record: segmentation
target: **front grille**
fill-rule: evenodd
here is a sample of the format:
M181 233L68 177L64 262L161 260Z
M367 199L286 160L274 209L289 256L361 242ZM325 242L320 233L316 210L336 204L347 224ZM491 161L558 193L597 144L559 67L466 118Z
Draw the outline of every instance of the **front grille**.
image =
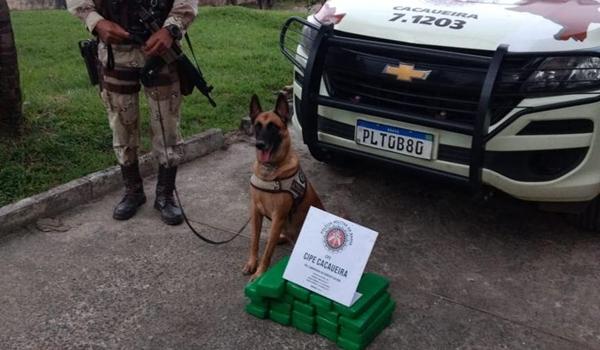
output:
M589 147L581 147L581 148L546 150L501 152L495 151L486 151L485 167L501 174L513 180L527 182L541 182L555 180L569 173L583 162L589 150Z
M448 52L448 61L429 57L395 52L357 50L340 47L331 47L325 62L324 77L328 93L334 98L347 102L398 112L402 112L428 119L442 120L468 128L473 126L476 119L481 92L489 64L485 62L464 64L461 60L451 59L452 52ZM415 79L410 82L398 80L395 76L383 73L386 66L398 66L400 62L413 65L416 70L431 72L426 80ZM522 99L514 96L502 97L492 97L490 109L492 123L498 121L515 107ZM492 52L477 52L481 57L491 59ZM521 64L520 60L506 63L512 66Z
M318 130L323 132L329 134L346 139L351 140L355 140L355 126L346 124L338 122L334 120L319 116L318 119Z
M469 165L471 158L471 150L467 148L453 146L449 145L439 144L438 151L438 159L444 161L466 165Z
M592 133L594 126L593 121L588 119L569 119L565 120L548 120L532 121L516 135L552 135L577 134Z
M514 180L530 182L538 182L554 180L570 172L582 162L590 148L584 147L582 148L552 150L500 152L496 151L486 151L485 167ZM471 161L471 149L443 144L438 144L437 160L460 164L469 165ZM318 116L318 126L320 131L348 140L354 140L355 126Z

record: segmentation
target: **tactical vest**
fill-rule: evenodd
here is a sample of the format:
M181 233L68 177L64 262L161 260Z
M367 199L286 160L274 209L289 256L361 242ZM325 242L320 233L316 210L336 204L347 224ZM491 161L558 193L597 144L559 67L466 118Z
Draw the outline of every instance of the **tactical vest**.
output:
M140 9L143 8L150 10L159 21L162 26L172 8L174 0L95 0L96 7L104 18L120 25L128 32L139 36L146 39L150 37L150 34L140 22Z
M304 198L306 194L308 183L307 179L301 167L299 167L295 174L288 178L282 179L278 179L271 181L264 181L254 174L251 177L250 184L255 188L262 191L273 193L279 193L283 192L288 193L292 196L293 204L290 214L290 218Z

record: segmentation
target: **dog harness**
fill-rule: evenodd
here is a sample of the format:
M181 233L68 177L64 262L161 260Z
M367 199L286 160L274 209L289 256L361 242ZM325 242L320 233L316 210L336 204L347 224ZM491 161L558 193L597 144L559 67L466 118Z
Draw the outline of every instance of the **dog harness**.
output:
M299 167L297 172L292 176L288 178L269 181L262 180L254 174L252 176L250 180L252 186L258 190L275 193L287 192L293 197L293 205L292 210L293 212L305 197L308 182L302 169Z

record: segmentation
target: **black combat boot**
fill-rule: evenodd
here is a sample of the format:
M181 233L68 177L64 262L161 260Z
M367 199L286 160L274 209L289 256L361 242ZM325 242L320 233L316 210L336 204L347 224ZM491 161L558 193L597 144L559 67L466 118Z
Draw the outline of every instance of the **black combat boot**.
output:
M137 161L135 163L125 166L121 165L121 170L126 190L125 194L121 201L115 208L113 214L113 218L117 220L128 220L136 214L138 208L146 202L143 186L143 182L139 170L139 165Z
M154 207L161 212L161 218L167 225L180 225L183 221L183 217L181 209L176 204L173 196L173 192L175 188L175 182L177 171L177 167L173 167L167 168L160 164L159 169L156 191L156 198Z

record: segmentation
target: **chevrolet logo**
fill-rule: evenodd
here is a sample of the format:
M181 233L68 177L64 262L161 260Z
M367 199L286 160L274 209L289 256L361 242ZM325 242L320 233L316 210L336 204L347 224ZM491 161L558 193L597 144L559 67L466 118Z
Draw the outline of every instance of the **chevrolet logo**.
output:
M401 63L397 66L387 64L382 73L396 76L397 80L411 82L415 79L426 80L429 76L432 71L430 70L417 70L414 65Z

